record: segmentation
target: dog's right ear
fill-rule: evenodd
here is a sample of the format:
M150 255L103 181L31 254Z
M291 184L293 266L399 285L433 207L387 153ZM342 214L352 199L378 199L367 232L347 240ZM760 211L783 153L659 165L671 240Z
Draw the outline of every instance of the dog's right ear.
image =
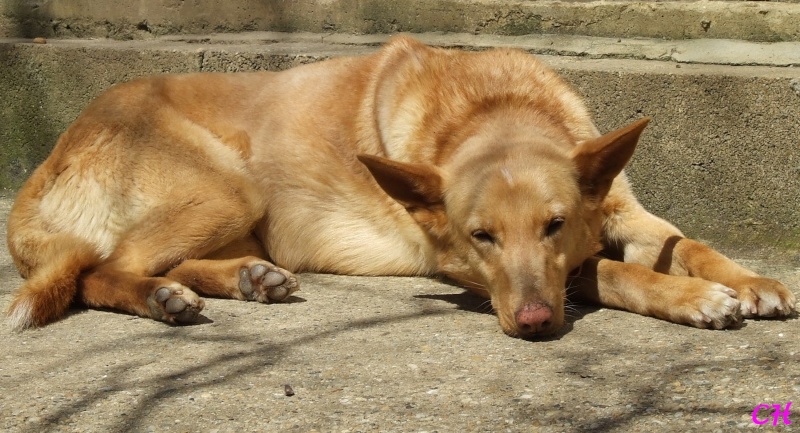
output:
M615 177L620 173L630 160L643 130L651 118L643 118L627 126L594 139L583 142L572 151L571 157L577 168L580 175L579 184L583 195L598 200L602 200L608 192Z
M376 156L362 154L357 157L368 169L381 188L390 196L408 209L429 209L442 204L443 195L442 177L437 167L419 164L403 163Z

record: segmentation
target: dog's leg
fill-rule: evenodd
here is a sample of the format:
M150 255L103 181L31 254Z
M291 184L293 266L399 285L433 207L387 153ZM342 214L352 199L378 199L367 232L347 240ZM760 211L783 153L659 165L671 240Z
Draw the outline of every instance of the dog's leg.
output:
M719 283L734 290L740 303L741 313L744 317L780 317L794 314L796 296L778 281L763 277L739 265L715 250L697 241L685 238L679 230L667 222L649 213L635 201L624 178L619 178L612 189L611 207L604 232L607 244L620 253L624 262L639 264L661 273L694 277Z
M572 276L569 281L568 292L571 297L666 320L702 328L721 329L738 325L741 321L740 302L735 298L736 294L732 289L721 284L695 277L665 275L638 264L627 263L595 257L587 260Z
M223 298L257 301L265 303L284 300L299 288L296 277L290 272L278 267L266 260L266 255L261 244L253 235L247 237L230 244L200 260L187 260L167 273L166 277L189 287L202 295Z
M167 201L164 205L155 208L121 240L112 254L105 262L82 277L79 282L79 296L87 306L113 308L142 316L173 323L192 321L204 306L202 299L188 287L167 277L157 277L184 260L203 257L250 233L259 212L245 198L235 195L229 188L216 190L205 185L206 189L198 194L183 190L180 201Z
M170 323L186 323L194 321L199 313L204 307L204 301L195 293L179 283L166 278L152 277L143 277L137 273L129 272L109 267L100 267L79 280L79 291L81 299L87 306L99 308L110 308Z
M796 296L781 283L773 279L763 277L739 265L710 247L697 241L681 237L671 237L666 240L660 256L663 261L675 262L690 275L721 283L736 290L738 299L741 303L743 317L782 317L790 315L795 311ZM660 267L667 268L667 263L660 263Z

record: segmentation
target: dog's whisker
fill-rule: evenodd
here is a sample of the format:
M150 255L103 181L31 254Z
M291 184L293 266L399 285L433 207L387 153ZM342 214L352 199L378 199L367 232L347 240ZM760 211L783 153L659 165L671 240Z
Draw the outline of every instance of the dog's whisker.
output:
M459 279L459 282L467 286L478 289L485 289L486 287L485 285L471 280L463 279Z
M490 313L494 312L494 310L491 304L491 300L487 300L483 302L476 309L480 312L485 312Z
M576 318L581 316L581 314L580 310L570 303L566 303L564 307L564 313L566 317L572 318Z

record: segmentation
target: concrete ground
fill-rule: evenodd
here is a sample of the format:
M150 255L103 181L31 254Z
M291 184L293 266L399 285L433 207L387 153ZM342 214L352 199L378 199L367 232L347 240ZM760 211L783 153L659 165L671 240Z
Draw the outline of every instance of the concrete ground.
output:
M758 404L783 404L800 398L800 344L797 319L748 321L742 329L725 331L699 330L605 308L580 307L560 337L547 341L525 341L504 336L486 304L456 287L425 278L359 278L324 275L302 275L302 289L290 303L273 305L209 299L201 324L179 327L106 311L76 310L65 319L46 328L16 333L0 326L0 432L362 432L489 432L686 431L723 432L759 429L788 431L793 426L754 425L751 414ZM752 251L731 253L744 264L786 283L800 296L800 256ZM5 249L0 247L0 309L5 310L21 282ZM0 243L5 244L5 221L12 200L0 198ZM800 424L800 412L795 408L787 420ZM756 419L769 418L764 409Z

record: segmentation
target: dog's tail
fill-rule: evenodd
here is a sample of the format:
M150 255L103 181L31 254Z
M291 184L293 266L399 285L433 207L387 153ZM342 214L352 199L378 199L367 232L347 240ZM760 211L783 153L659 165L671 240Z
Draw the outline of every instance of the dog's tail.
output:
M8 324L16 330L45 325L63 317L72 303L78 291L78 278L82 272L95 266L101 262L101 257L94 246L82 239L67 233L53 233L47 230L42 222L38 212L41 189L37 188L40 173L36 173L20 193L8 219L8 248L21 275L27 279L19 289L7 311Z
M71 236L61 236L50 240L46 249L53 253L40 256L42 264L35 269L18 291L8 310L8 324L16 330L45 325L63 317L72 303L77 293L78 278L81 272L96 265L99 261L99 256L90 246Z

